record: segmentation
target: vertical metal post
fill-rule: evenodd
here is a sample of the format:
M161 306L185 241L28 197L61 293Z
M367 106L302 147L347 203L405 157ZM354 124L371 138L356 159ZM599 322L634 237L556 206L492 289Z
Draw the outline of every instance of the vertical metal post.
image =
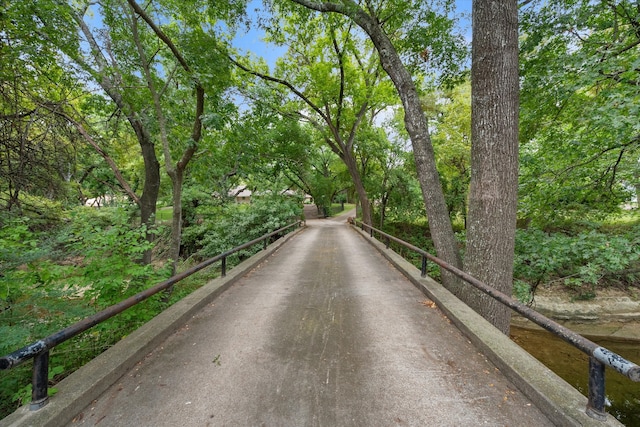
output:
M34 357L33 367L32 388L32 400L30 404L30 411L36 411L45 406L48 402L48 376L49 354L49 350L46 350Z
M386 249L389 249L390 245L390 239L387 235L386 240Z
M369 233L370 237L373 237L373 229L371 226L369 229Z
M221 262L221 277L225 277L226 275L226 257L222 257Z
M267 246L268 238L265 238L263 242L263 250L266 250L267 248Z
M426 256L423 255L422 258L421 273L421 277L426 277L427 273L427 260Z
M589 362L589 367L588 402L586 412L591 418L602 421L606 420L607 416L605 410L605 365L593 357L590 357Z

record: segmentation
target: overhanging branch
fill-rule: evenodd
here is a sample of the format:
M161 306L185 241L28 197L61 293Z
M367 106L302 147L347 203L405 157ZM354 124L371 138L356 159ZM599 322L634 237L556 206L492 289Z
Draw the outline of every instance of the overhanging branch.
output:
M115 162L104 149L102 149L83 125L65 112L58 106L42 105L43 107L65 119L74 126L87 142L94 148L107 163L113 172L116 179L126 193L137 205L141 204L140 199L124 178L121 172Z

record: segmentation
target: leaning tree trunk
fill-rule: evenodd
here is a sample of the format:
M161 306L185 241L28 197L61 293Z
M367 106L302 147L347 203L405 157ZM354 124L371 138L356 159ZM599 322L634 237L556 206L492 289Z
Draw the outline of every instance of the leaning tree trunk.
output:
M358 170L356 161L352 153L346 150L341 157L347 168L351 176L357 194L360 201L362 213L362 221L366 224L372 226L372 220L371 205L360 174Z
M139 206L141 214L141 223L146 225L149 230L154 225L155 219L156 207L160 186L160 166L156 156L154 146L149 136L143 130L138 136L145 167L145 177L143 189L140 199ZM152 256L151 250L146 250L141 261L145 264L150 264ZM153 241L155 236L152 232L147 232L147 241ZM138 128L136 132L138 135Z
M368 34L379 52L382 66L391 78L400 96L405 112L405 127L411 139L416 166L417 174L420 184L427 214L430 232L438 257L459 268L463 266L446 204L443 190L436 164L434 151L431 142L426 118L424 114L416 87L409 72L404 66L399 55L379 24L367 15L363 13L357 15L354 19ZM443 284L456 295L460 295L461 289L458 280L452 275L442 270L442 276Z
M471 174L465 267L466 272L502 292L511 296L512 288L515 232L516 226L518 175L518 112L519 108L517 6L517 0L473 0L472 75L472 131ZM508 335L511 311L491 298L479 292L465 295L465 301L499 329Z
M418 178L420 182L432 238L438 257L459 268L463 266L445 200L441 182L436 166L435 157L429 134L426 118L423 112L416 87L409 72L404 65L398 53L382 27L383 20L374 15L368 15L354 0L343 0L339 2L306 0L291 0L316 11L339 13L349 17L368 34L380 56L382 66L392 80L401 99L405 112L405 126L412 142ZM456 277L442 270L442 280L444 285L458 295L460 294L459 282Z
M93 67L73 50L65 52L83 69L93 76L98 84L125 115L136 135L141 151L144 163L145 177L142 195L137 202L140 209L141 223L147 226L147 240L151 242L155 238L150 228L154 225L156 205L160 186L160 167L156 155L154 145L148 132L135 109L125 99L123 90L117 82L121 81L122 77L118 72L116 67L108 62L90 29L83 19L83 13L71 12L73 18L84 35L91 51L91 55L97 66ZM142 262L146 264L151 263L151 249L143 254Z

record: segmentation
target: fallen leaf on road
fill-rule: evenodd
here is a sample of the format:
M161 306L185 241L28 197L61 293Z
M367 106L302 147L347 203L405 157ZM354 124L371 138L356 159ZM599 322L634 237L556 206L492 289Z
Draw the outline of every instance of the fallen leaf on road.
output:
M432 301L427 299L423 301L422 300L421 304L428 307L432 308L436 308L436 304Z

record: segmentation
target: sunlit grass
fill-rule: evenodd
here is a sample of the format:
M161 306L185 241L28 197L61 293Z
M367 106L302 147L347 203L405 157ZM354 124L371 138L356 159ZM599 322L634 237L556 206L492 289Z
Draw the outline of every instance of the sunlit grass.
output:
M172 217L172 207L170 206L168 207L164 207L157 209L156 214L156 220L161 221L171 221Z
M332 212L334 215L343 212L341 203L333 203L332 206ZM355 204L344 203L344 210L345 212L355 208Z
M636 227L640 227L640 209L635 209L631 210L626 210L619 214L613 215L601 222L600 231L607 233L624 233Z

